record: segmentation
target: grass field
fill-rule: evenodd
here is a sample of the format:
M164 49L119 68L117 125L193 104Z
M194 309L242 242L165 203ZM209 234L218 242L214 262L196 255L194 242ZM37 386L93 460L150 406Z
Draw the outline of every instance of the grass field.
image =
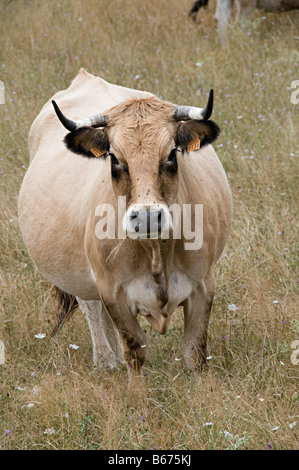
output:
M0 366L0 449L298 449L299 426L298 395L298 355L293 342L299 339L298 280L298 105L291 103L291 83L299 78L299 11L277 15L257 13L253 21L245 26L230 24L225 41L220 41L213 20L213 7L200 13L197 25L188 19L189 0L88 0L51 0L0 0L0 78L5 86L5 104L0 105L0 339L5 347L5 363ZM48 282L39 275L27 253L18 227L17 210L18 192L28 165L27 137L31 123L45 102L58 90L67 88L81 66L112 83L148 91L173 103L204 106L209 88L215 89L214 119L223 131L214 145L228 175L234 202L234 218L229 242L216 268L216 294L209 330L209 372L200 385L184 366L182 355L183 321L181 310L175 311L168 333L162 337L144 323L149 339L149 350L144 372L146 379L146 397L128 393L126 369L115 372L93 370L92 347L87 323L79 311L54 339L48 337L54 322L55 303ZM79 350L71 349L70 344L78 344ZM35 338L38 333L46 334L45 338Z

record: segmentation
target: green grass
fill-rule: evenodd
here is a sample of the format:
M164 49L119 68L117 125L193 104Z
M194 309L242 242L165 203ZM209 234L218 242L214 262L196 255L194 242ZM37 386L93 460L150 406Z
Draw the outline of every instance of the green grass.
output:
M57 2L6 0L2 3L0 23L0 80L4 81L6 104L0 106L0 260L0 339L5 343L6 361L0 368L0 449L266 449L268 443L274 449L298 449L298 365L291 363L291 343L298 338L298 155L298 107L291 103L291 81L299 79L298 27L299 11L276 15L258 13L246 28L231 23L224 42L220 41L213 20L213 8L202 12L197 25L188 20L189 0L128 1L64 0ZM39 275L26 251L17 222L17 199L20 186L28 165L27 137L31 123L45 102L58 90L67 88L81 66L113 83L149 91L173 103L204 106L209 88L215 89L214 119L223 131L214 146L227 172L233 195L234 215L230 239L217 267L216 295L209 330L210 371L200 384L184 367L182 355L183 317L179 308L174 314L168 333L162 337L143 322L149 338L149 352L144 371L146 379L146 397L128 392L126 371L110 372L93 370L91 341L86 321L79 311L54 340L49 338L55 309L49 283ZM75 351L69 348L70 342L81 346ZM41 332L48 336L38 340L34 335ZM236 304L237 311L228 310L228 304Z

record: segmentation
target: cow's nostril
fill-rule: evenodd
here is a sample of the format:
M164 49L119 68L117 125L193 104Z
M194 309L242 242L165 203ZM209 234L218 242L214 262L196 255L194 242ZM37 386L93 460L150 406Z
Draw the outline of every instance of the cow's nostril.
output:
M134 220L135 219L139 216L139 211L133 211L130 215L130 221Z
M127 214L126 217L127 230L134 233L136 239L136 233L138 238L159 238L167 223L166 211L164 207L160 205L149 205L147 206L137 205L131 208Z
M159 231L161 230L162 220L162 210L160 210L156 212L157 222L157 226Z

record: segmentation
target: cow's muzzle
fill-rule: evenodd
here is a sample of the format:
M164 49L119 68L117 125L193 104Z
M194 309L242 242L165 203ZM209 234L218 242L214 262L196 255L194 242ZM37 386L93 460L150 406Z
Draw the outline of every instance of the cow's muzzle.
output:
M134 239L139 238L146 239L144 238L156 239L161 238L168 239L173 229L173 225L171 216L167 207L163 204L145 205L138 204L130 207L126 213L123 222L123 228L129 236L129 237Z

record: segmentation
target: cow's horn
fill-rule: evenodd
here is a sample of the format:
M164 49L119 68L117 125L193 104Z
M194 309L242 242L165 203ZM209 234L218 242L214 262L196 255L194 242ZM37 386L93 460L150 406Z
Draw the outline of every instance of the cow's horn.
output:
M100 114L95 115L83 120L73 121L69 119L62 113L57 104L53 99L52 101L53 105L56 113L59 119L65 128L71 132L79 129L83 127L103 127L107 125L108 121L108 116Z
M178 121L183 120L188 120L192 119L199 120L208 120L212 114L213 106L213 89L210 89L209 96L207 105L205 108L201 108L186 106L177 106L176 105L173 118Z

